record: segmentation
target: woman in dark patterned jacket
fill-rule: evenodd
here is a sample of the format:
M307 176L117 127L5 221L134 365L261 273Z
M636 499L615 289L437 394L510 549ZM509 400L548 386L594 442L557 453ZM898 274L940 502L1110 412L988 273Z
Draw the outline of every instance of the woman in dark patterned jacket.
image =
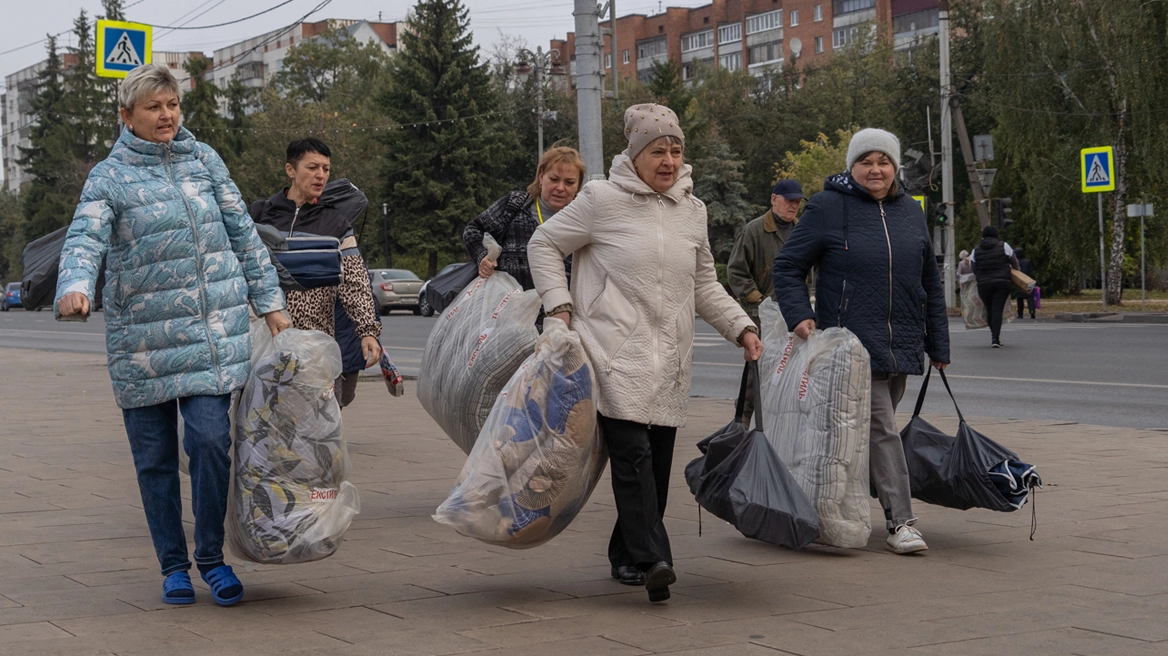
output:
M463 232L463 241L472 259L479 264L480 276L489 277L497 269L512 275L524 290L535 289L527 258L527 245L536 228L574 200L586 174L586 168L577 150L565 147L553 147L545 152L540 159L535 179L526 191L509 192L468 224ZM485 258L486 250L482 243L485 234L493 236L503 249L496 263Z

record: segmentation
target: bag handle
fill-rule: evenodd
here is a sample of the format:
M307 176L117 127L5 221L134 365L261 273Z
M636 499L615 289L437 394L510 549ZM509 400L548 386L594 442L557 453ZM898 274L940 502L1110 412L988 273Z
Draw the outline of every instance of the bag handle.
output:
M913 415L914 419L919 415L922 409L928 386L929 381L933 367L929 366L926 373L918 398ZM961 422L965 424L965 420L952 392L945 374L943 370L938 370L942 380L951 399Z
M753 375L753 387L752 391L754 400L754 416L756 429L764 430L763 415L763 407L758 360L747 362L747 370Z

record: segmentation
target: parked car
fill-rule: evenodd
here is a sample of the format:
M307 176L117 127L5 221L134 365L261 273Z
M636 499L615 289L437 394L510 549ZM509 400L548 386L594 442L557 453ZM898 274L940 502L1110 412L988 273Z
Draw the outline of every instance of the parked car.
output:
M434 278L430 278L424 283L419 291L419 304L421 311L421 316L430 317L434 314L434 309L426 299L426 290L430 282ZM435 278L453 269L463 266L466 263L457 262L448 265L443 268L436 274Z
M20 294L21 287L21 283L17 281L8 283L0 300L0 311L7 311L12 307L23 307Z
M421 314L418 293L424 282L412 271L397 269L371 269L370 273L372 294L381 314L387 314L394 309L410 309L417 315Z

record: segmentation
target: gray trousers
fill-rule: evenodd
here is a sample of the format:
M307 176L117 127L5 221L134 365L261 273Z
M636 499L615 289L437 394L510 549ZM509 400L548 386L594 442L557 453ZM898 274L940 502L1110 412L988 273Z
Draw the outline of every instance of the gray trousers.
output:
M889 532L901 525L917 523L911 505L910 481L903 447L895 421L895 411L905 391L907 375L901 374L872 380L871 391L870 463L870 480L884 511Z

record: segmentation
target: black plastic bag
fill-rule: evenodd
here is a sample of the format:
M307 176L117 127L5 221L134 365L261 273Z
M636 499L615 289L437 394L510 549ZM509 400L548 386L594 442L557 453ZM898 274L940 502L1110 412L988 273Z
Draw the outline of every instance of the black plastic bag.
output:
M984 508L1001 512L1011 512L1025 505L1033 488L1041 485L1041 479L1033 467L1021 462L1016 454L975 430L967 424L954 398L944 373L939 373L956 408L960 422L956 436L947 435L920 417L931 371L931 367L922 385L913 416L901 433L910 479L911 494L916 499L932 504L957 509ZM1014 490L1008 490L1012 482Z
M761 428L746 431L738 419L742 414L742 405L746 389L746 375L745 371L735 420L696 445L704 455L689 463L685 470L686 480L699 505L720 518L732 524L745 536L793 549L801 549L814 541L819 535L818 517L815 508L774 451ZM762 425L757 363L750 363L754 376L755 412L756 426Z
M426 301L438 314L449 306L455 297L465 289L478 275L478 265L472 262L468 262L459 267L450 270L431 279L426 286Z
M23 308L30 310L52 306L55 298L60 259L69 227L65 226L27 244L22 253L24 271L21 290L21 300ZM94 309L101 307L101 297L105 276L105 260L104 255L98 271L95 288Z

